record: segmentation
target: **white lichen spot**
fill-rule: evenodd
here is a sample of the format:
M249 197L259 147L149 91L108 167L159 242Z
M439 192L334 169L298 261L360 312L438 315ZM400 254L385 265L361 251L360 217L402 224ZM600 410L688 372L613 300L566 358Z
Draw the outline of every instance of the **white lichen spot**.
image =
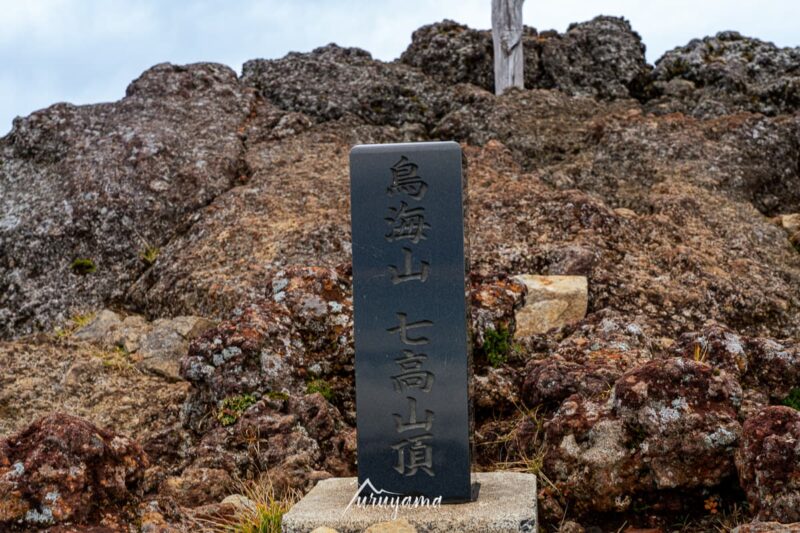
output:
M35 509L29 510L26 514L25 519L27 522L39 524L52 524L54 520L51 508L43 507L41 512Z
M622 444L625 440L624 429L621 421L617 420L603 420L595 425L588 433L590 446L582 455L583 461L595 467L602 468L615 468L618 463L626 457L627 451Z
M231 359L241 354L243 352L239 347L234 346L228 347L222 350L222 352L215 353L212 358L213 366L219 366Z
M335 301L331 301L327 303L333 313L339 313L342 311L343 307L341 303Z
M726 447L736 442L737 436L735 433L726 428L720 427L713 432L704 436L704 442L707 448L717 448Z
M50 503L55 503L58 499L60 495L57 491L53 491L46 493L44 500Z
M620 495L614 498L614 503L615 506L618 511L623 511L627 510L630 505L632 500L630 495Z
M600 322L599 327L600 330L605 333L610 333L618 330L619 328L618 324L614 320L606 318Z
M689 407L687 402L685 398L681 397L674 399L671 403L672 407L677 410L688 411Z
M643 333L641 329L637 324L631 323L626 327L626 331L630 334L638 337L642 335Z
M564 453L566 455L572 458L578 458L580 455L580 448L577 443L573 434L568 434L563 438L561 443L559 447Z
M4 231L8 231L12 230L18 226L20 222L19 217L10 214L0 218L0 230Z
M25 468L22 462L17 462L12 465L12 469L9 474L9 475L13 477L18 477L23 475L25 471Z
M327 314L328 309L324 301L320 297L313 295L304 299L302 303L302 309L311 313L315 316L322 316Z
M273 279L272 284L272 290L274 295L276 295L282 291L288 286L289 281L284 278L279 278L277 279Z
M725 347L728 352L735 355L744 355L745 353L740 341L739 337L730 333L725 333L724 338Z

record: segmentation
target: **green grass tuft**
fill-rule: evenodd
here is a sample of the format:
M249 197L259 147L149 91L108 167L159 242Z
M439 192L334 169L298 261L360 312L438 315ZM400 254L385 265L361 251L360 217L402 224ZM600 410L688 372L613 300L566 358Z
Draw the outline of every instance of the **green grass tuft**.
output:
M146 249L140 252L139 256L143 263L148 266L152 266L156 261L158 257L160 252L160 248L156 247L148 246Z

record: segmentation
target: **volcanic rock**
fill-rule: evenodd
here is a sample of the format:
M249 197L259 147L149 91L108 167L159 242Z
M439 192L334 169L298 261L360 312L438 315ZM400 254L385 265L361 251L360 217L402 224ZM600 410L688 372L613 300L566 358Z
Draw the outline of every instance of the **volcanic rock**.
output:
M29 527L46 526L66 522L84 522L99 521L107 512L123 513L129 504L136 502L148 460L140 446L130 439L98 428L79 418L61 414L54 414L38 420L20 432L0 440L0 526L9 527L20 521Z
M747 495L748 500L758 519L765 521L774 520L784 523L800 521L800 452L797 444L800 439L800 412L789 407L771 406L745 421L740 444L736 454L736 465L738 469L740 482Z

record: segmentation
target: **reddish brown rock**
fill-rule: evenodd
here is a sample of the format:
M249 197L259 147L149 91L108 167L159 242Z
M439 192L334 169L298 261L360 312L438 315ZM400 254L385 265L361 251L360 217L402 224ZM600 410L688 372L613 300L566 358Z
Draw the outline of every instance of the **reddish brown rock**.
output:
M800 440L800 412L789 407L770 406L745 421L740 444L736 454L736 464L739 474L740 483L746 494L751 507L759 520L773 520L785 523L800 521L800 449L797 444Z
M44 526L67 522L98 523L113 510L116 515L122 515L140 496L140 487L148 460L141 447L132 440L98 428L79 418L61 414L54 414L39 420L20 432L0 441L0 526L22 523L29 527Z
M355 462L355 430L343 422L340 412L319 394L265 398L245 411L235 424L225 427L218 427L207 432L192 452L191 469L219 469L242 479L250 479L265 473L277 491L308 488L316 480L328 477L353 475Z
M556 343L553 338L543 349L534 349L540 353L528 363L524 371L521 393L523 401L530 406L543 405L549 409L556 409L564 399L575 393L600 401L608 398L614 383L626 370L653 358L652 340L648 334L649 324L638 319L628 320L616 313L604 310L588 317L578 325L565 328L562 334L567 336Z
M275 272L268 285L269 297L246 307L238 315L209 331L191 343L187 357L183 358L181 374L195 386L186 408L187 424L199 430L201 421L212 422L205 415L212 409L219 408L225 399L246 394L264 395L270 393L305 392L310 386L329 390L326 394L339 405L353 410L353 392L349 380L353 365L352 328L352 300L349 277L334 269L297 267ZM342 375L349 376L347 381L340 379Z
M471 329L474 345L478 349L483 347L487 330L495 332L500 332L509 339L513 338L515 327L515 312L523 303L525 291L525 286L514 280L503 277L495 279L475 273L471 279L469 295Z
M741 388L730 376L705 364L683 359L667 359L649 362L626 373L617 380L609 400L600 403L575 395L566 399L546 427L547 451L545 466L548 476L567 494L578 512L626 510L636 501L658 501L659 497L677 489L686 493L716 485L734 473L733 452L741 430L735 413L741 398Z
M748 388L766 395L775 401L782 401L793 388L800 386L800 350L796 341L789 339L779 341L771 338L740 335L730 328L712 321L708 323L698 332L688 332L681 335L677 343L670 348L670 354L706 362L735 376Z

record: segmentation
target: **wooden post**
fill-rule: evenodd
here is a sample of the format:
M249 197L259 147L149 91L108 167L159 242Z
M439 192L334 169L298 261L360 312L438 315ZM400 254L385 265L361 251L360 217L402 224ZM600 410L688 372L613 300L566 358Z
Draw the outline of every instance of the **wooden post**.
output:
M494 58L494 76L495 94L500 95L510 87L524 88L523 69L523 54L522 35L523 31L522 12L523 0L492 0L492 27Z

